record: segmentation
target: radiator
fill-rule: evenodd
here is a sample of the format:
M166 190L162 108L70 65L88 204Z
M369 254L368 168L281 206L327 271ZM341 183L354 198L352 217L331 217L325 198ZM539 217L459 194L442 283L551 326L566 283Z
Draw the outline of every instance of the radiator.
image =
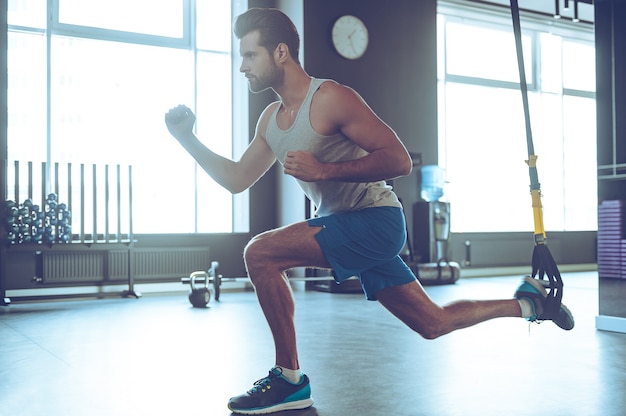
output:
M208 248L198 248L158 249L152 248L150 249L133 249L133 263L134 276L136 280L147 279L154 279L179 278L184 276L188 276L191 272L201 270L209 270L211 261Z
M46 252L42 253L43 283L86 283L90 282L123 281L128 279L129 266L133 278L137 280L157 280L178 279L198 270L209 270L211 262L209 248L142 248L129 250L102 250L86 251ZM129 252L132 260L129 265Z
M105 257L101 251L95 252L65 252L43 253L43 282L50 283L81 282L91 282L103 280L104 276L104 263Z

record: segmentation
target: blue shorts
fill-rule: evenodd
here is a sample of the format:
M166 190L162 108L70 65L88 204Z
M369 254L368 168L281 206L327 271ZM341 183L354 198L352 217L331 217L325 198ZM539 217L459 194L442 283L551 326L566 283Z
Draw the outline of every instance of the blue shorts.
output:
M376 300L376 293L382 289L401 285L415 281L416 277L399 255L406 242L406 228L403 210L397 207L374 207L356 211L329 215L308 220L308 225L322 227L315 237L334 272L337 284L353 276L358 277L368 300Z

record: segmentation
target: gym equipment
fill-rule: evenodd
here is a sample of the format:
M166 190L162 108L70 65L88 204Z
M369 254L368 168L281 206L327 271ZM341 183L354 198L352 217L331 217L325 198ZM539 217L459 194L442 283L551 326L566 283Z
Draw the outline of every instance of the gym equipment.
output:
M536 164L537 156L534 152L529 112L528 96L523 57L519 9L517 0L510 0L520 82L525 121L528 155L527 165L529 169L530 183L534 222L534 249L532 255L532 277L538 279L541 284L549 289L543 313L538 319L550 319L557 316L560 311L563 292L563 282L556 264L547 246L547 240L543 221L540 184L538 178Z
M45 209L43 212L39 205L34 204L31 198L27 198L19 206L15 201L9 200L4 203L6 219L7 233L4 243L12 244L29 244L33 243L38 244L44 243L50 245L56 243L69 243L71 239L71 226L70 222L71 214L66 204L62 203L57 203L57 198L56 194L52 193L47 196L45 203Z
M208 275L204 272L193 272L189 278L189 282L191 289L188 298L193 307L200 308L206 307L210 301L211 296L211 292L208 286L209 280ZM196 285L196 280L200 280L199 277L201 277L204 284L201 288Z
M0 306L8 306L12 300L6 296L7 287L18 289L30 289L33 281L41 284L52 283L60 289L64 287L82 287L86 283L97 285L115 283L108 277L113 269L106 267L84 274L80 272L81 262L97 268L94 262L97 257L107 264L108 253L120 253L120 262L115 261L116 276L127 276L129 288L121 293L123 297L141 297L141 293L134 290L134 279L136 271L134 260L136 255L132 248L136 242L132 230L133 211L132 206L132 168L128 165L128 173L124 174L121 165L115 165L116 172L109 172L109 165L78 165L66 164L66 169L60 169L62 164L41 162L41 175L34 173L35 162L14 161L12 171L14 181L11 194L15 195L9 201L7 191L0 201ZM46 271L41 259L47 257L55 261L67 255L68 267L55 271L59 276L49 280L45 279ZM82 290L56 295L34 295L18 296L14 299L48 298L82 296ZM9 164L0 158L0 171L9 173ZM114 291L103 291L97 296L108 294ZM33 254L16 256L16 252ZM20 216L22 205L28 211L22 211Z
M209 288L211 283L214 293L215 301L219 301L221 293L221 284L224 282L235 282L241 280L248 280L248 277L237 277L225 278L218 273L219 261L211 261L211 267L206 271L194 271L187 277L181 278L181 283L190 285L191 290L189 294L189 301L195 307L203 308L207 306L210 301L210 296L211 292ZM288 279L290 282L297 281L311 282L320 281L334 281L334 277L331 275L328 276L308 277L292 277ZM197 285L203 285L201 288ZM208 290L208 299L206 294Z
M193 307L202 308L206 307L210 301L211 297L211 291L208 284L212 283L215 291L215 300L218 301L220 294L220 289L222 276L216 273L220 263L216 261L212 261L210 270L204 271L194 271L187 277L181 278L181 283L190 285L190 292L188 298ZM200 283L204 286L199 287Z

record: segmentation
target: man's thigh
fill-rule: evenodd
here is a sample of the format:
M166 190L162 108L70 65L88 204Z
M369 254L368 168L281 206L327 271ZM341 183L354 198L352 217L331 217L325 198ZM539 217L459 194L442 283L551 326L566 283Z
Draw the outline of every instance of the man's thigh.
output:
M316 234L320 231L321 227L313 226L309 225L306 221L303 221L264 232L258 235L252 239L247 250L248 251L252 248L256 254L265 258L265 260L279 265L284 270L296 267L309 267L330 268L329 264L324 255L315 237Z

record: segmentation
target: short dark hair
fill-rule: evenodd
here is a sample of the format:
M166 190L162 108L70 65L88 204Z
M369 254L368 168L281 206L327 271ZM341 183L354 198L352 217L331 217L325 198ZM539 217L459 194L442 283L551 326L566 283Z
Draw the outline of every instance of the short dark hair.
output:
M289 52L294 61L299 63L299 57L300 37L294 24L289 17L279 10L274 8L252 8L237 17L234 26L234 34L239 39L251 32L258 30L260 35L259 44L271 53L275 50L279 43L284 43L288 46Z

